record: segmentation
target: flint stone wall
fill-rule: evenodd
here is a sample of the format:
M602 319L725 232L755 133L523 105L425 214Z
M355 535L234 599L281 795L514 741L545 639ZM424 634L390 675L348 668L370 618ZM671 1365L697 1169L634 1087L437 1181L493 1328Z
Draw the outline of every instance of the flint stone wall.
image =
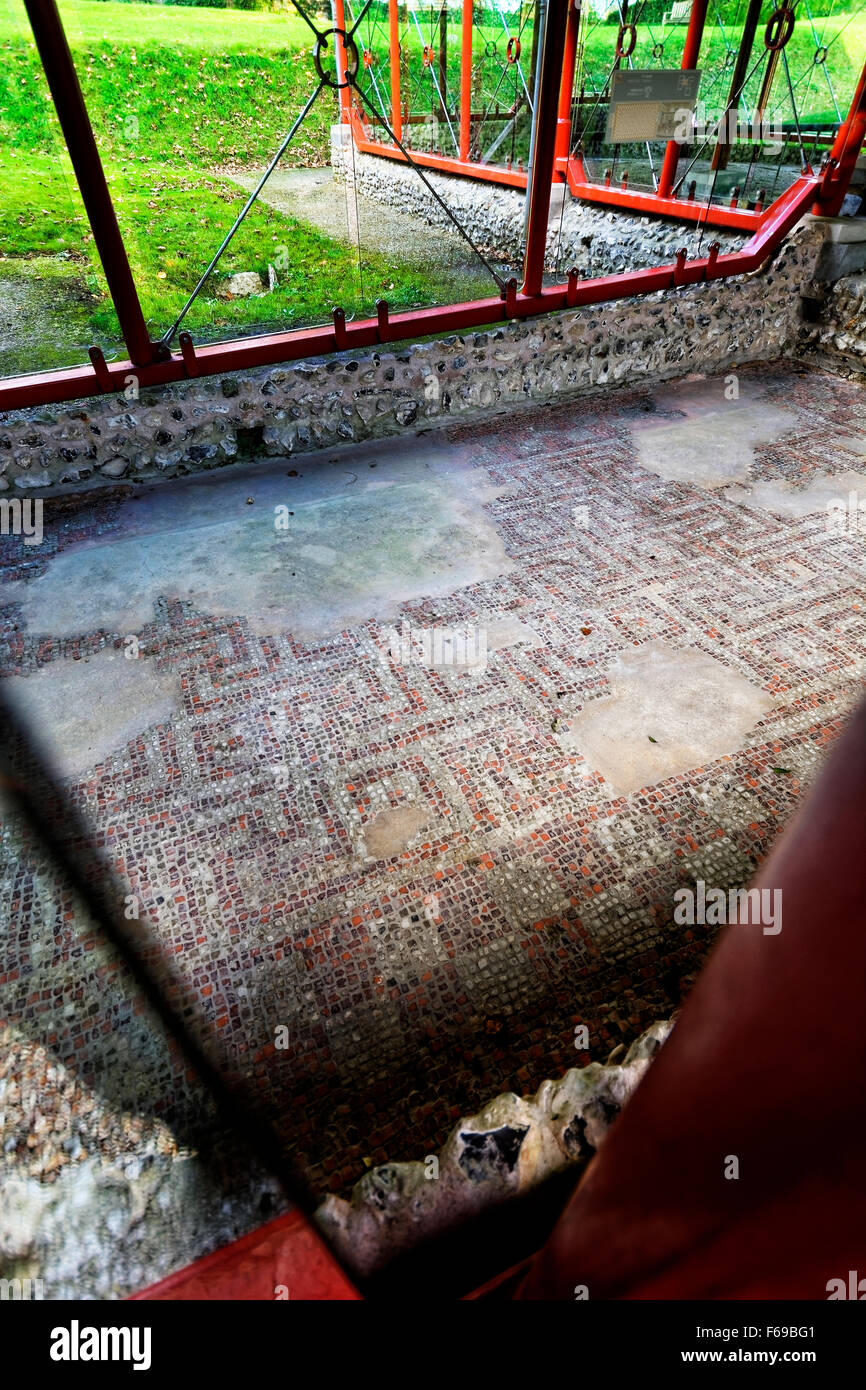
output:
M698 233L666 219L632 216L577 202L566 196L563 208L552 205L548 232L546 262L548 270L566 272L573 266L586 278L661 265L673 260L679 247L685 246L696 256ZM481 251L497 261L519 264L522 257L525 197L524 191L424 168L423 174ZM373 201L394 206L434 226L453 231L454 224L430 192L416 170L403 162L355 151L347 126L331 127L331 158L335 176ZM713 228L704 230L702 255L711 241L718 241L725 253L739 248L745 239L742 235Z
M284 1208L275 1180L248 1165L227 1190L194 1152L178 1150L168 1129L159 1121L132 1154L73 1156L50 1183L18 1172L4 1173L0 1188L0 1278L42 1279L45 1299L122 1299L250 1231ZM499 1095L477 1114L460 1120L431 1165L430 1160L379 1165L356 1183L349 1201L329 1195L315 1217L356 1275L370 1274L418 1243L531 1188L567 1167L578 1171L594 1153L673 1028L673 1021L659 1021L636 1040L619 1062L593 1063L543 1082L534 1096ZM125 1122L94 1092L92 1124ZM60 1086L69 1081L65 1067L52 1061Z
M329 1195L315 1215L322 1229L348 1266L364 1277L376 1272L398 1254L447 1231L503 1201L522 1194L566 1168L582 1166L591 1158L672 1030L673 1021L659 1021L633 1043L619 1064L594 1064L569 1070L559 1080L545 1080L532 1098L509 1093L498 1096L473 1117L460 1120L439 1153L421 1161L385 1164L371 1170L356 1184L348 1201Z
M866 372L866 271L845 276L832 285L817 284L811 303L816 306L816 320L804 324L801 336L803 354L814 357L822 364L831 366L834 370L856 375Z
M713 372L734 364L779 358L797 349L802 329L800 292L811 283L824 235L819 223L799 228L769 263L753 276L708 283L558 313L428 342L326 358L180 383L144 392L136 402L114 394L56 408L0 413L0 490L73 489L100 483L176 476L228 465L240 457L283 457L353 440L370 440L431 427L506 407L513 408L622 385L632 387L694 372Z

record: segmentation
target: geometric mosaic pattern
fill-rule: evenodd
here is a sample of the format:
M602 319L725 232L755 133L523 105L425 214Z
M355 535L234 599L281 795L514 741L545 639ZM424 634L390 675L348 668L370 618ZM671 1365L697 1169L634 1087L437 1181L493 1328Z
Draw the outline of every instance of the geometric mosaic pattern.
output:
M639 465L635 428L653 414L680 419L669 389L625 392L449 429L449 447L490 476L499 491L485 505L512 564L506 573L441 597L405 602L398 617L416 630L508 619L518 636L491 650L481 671L400 665L372 620L313 644L163 597L140 636L142 653L178 680L178 707L72 781L75 798L190 994L203 1036L213 1038L225 1063L269 1116L316 1189L346 1190L368 1163L434 1152L455 1120L501 1090L532 1091L544 1077L607 1054L673 1008L707 950L715 929L674 925L673 891L699 878L725 888L745 883L797 805L861 691L866 634L863 535L828 536L823 515L785 521L703 486L665 480ZM10 915L0 965L0 1010L21 1038L38 1041L117 1104L172 1119L189 1103L182 1061L143 1016L134 992L72 916L67 893L7 819L4 829L3 898ZM617 797L570 736L571 720L609 692L608 672L618 656L646 642L703 653L768 697L771 705L739 746L711 761ZM741 370L743 388L790 414L792 431L756 448L752 478L806 485L818 474L855 470L863 458L833 440L863 438L866 404L862 386L785 363ZM123 634L93 631L63 638L25 630L14 607L3 610L3 672L17 675L121 646ZM53 554L82 536L110 531L117 497L65 499L38 554L2 537L4 572L10 579L45 571ZM2 1159L38 1172L41 1153L75 1162L74 1119L48 1088L40 1103L50 1118L33 1134L33 1113ZM574 1051L575 1024L589 1025L590 1053Z

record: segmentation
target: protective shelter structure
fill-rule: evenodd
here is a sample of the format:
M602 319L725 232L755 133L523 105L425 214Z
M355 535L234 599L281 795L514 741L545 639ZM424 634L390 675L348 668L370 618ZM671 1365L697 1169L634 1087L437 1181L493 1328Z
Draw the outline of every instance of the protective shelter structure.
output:
M154 336L145 318L86 105L55 0L26 0L26 8L129 356L109 362L101 346L90 347L88 364L0 381L0 410L47 404L122 390L133 373L139 388L487 325L751 272L760 265L808 210L830 216L839 212L866 133L866 66L850 95L829 91L832 119L806 120L799 110L820 80L828 50L812 22L812 57L804 72L792 72L785 52L799 18L796 6L782 4L758 33L758 0L748 6L737 35L709 17L709 0L694 0L686 28L675 23L673 38L642 23L643 5L621 10L606 71L593 72L586 58L589 37L601 20L572 0L558 0L508 11L464 2L459 10L446 3L427 9L374 0L355 6L335 0L331 24L294 5L310 29L311 96L294 118L256 186L175 318ZM357 150L408 163L426 183L429 169L526 189L526 230L521 283L494 270L437 189L429 189L488 271L492 281L490 297L394 312L380 299L375 318L355 318L336 305L327 324L212 343L196 343L183 320L318 99L334 89ZM749 233L741 249L724 255L715 241L697 258L681 248L674 263L583 280L573 268L563 278L544 273L552 191L559 184L590 203L676 218L688 226L736 229ZM765 120L775 88L782 92L786 129L768 170ZM704 133L693 109L704 93L721 105L721 115ZM681 139L652 139L676 118ZM745 106L748 130L745 145L734 129ZM721 39L721 55L701 71L702 52L714 56ZM628 82L639 71L644 86Z

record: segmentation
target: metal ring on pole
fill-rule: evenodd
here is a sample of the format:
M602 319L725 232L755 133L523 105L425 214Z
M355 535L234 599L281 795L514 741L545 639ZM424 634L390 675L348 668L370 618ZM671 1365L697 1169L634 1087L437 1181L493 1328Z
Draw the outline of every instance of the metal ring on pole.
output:
M363 49L362 59L364 67L370 69L374 64L374 56L371 50L367 49Z
M506 62L513 64L519 60L521 52L521 41L519 37L509 37L506 49Z
M491 57L496 55L498 51L497 44L493 41L489 40L485 42L485 57Z
M813 58L813 65L823 65L826 61L828 53L828 46L820 46L816 51Z
M658 59L663 56L664 48L664 42L656 42L652 50L652 56Z
M637 40L636 26L632 23L621 24L618 32L615 51L617 58L626 58L630 57L635 48ZM624 40L628 34L629 41L628 47L624 47Z
M422 65L426 68L431 66L433 61L433 50L431 45L424 45L422 52Z
M764 43L766 49L771 52L779 52L786 46L794 29L795 17L793 10L784 6L776 9L770 17L765 30Z
M359 65L359 56L357 46L352 36L342 29L335 27L318 37L313 49L314 62L318 76L325 85L334 89L341 89L352 85L357 74ZM344 45L346 62L345 71L345 80L339 82L337 71L325 71L322 61L322 52L328 48L328 39L332 36L336 39L342 38Z

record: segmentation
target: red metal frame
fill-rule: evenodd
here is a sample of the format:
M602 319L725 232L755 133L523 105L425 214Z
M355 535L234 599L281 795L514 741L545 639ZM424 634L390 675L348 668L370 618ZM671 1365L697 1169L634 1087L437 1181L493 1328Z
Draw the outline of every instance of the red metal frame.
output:
M399 46L399 23L398 0L389 0L389 28L390 48L391 56L397 60L390 63L391 90L391 127L398 140L402 138L401 84L400 77Z
M621 208L643 215L659 215L752 234L759 229L763 208L717 203L708 205L673 193L680 147L677 141L668 141L656 191L646 191L595 183L590 179L580 154L570 152L571 118L575 59L581 15L581 0L567 0L568 18L562 49L560 98L557 116L556 156L551 177L556 182L566 181L573 197L594 204ZM469 158L470 144L473 0L463 0L459 156L452 156L426 151L411 151L412 162L426 168L516 188L527 188L529 180L525 170L479 163ZM406 156L395 146L373 137L363 115L352 105L350 120L355 147L361 152L406 163ZM697 67L710 0L693 0L680 68L689 69ZM391 71L399 70L397 30L391 34ZM846 124L850 125L858 107L859 87ZM848 180L859 150L858 146L849 160ZM836 200L840 204L844 189Z
M143 388L233 370L245 370L347 350L358 350L439 333L456 332L573 307L604 302L747 273L757 269L822 193L823 179L804 175L764 214L760 231L738 252L720 256L711 248L708 256L688 262L683 254L674 264L582 281L573 272L567 283L530 294L516 293L509 302L498 297L389 315L385 307L376 318L290 332L250 337L193 348L186 361L182 352L149 366L135 367L131 362L105 363L99 379L92 365L71 368L43 374L7 379L0 387L0 408L7 409L58 402L122 390L131 371Z
M123 390L131 373L143 388L233 370L244 370L351 349L362 349L437 333L458 332L503 321L746 273L757 268L809 208L829 215L838 211L866 131L866 65L849 115L820 174L803 174L773 205L761 211L717 207L620 188L599 188L585 181L580 161L567 155L578 10L571 0L550 0L542 49L531 177L528 183L527 241L521 292L512 283L501 295L469 302L393 314L381 303L376 318L347 322L343 310L335 310L332 325L196 346L188 333L181 333L177 353L150 341L82 96L54 0L25 0L127 348L129 360L107 363L98 348L90 349L91 364L0 381L0 410L45 405ZM674 264L580 282L573 271L564 285L542 289L551 184L564 178L577 196L642 212L661 212L685 219L751 230L752 236L740 252L722 257L714 246L707 257L688 262L683 251ZM413 163L525 188L527 174L412 151ZM341 88L341 104L360 149L399 160L406 158L397 148L367 138L348 85ZM460 150L468 149L471 84L471 25L464 24L461 74ZM399 63L392 66L391 101L400 116ZM396 0L390 0L390 39L394 42L397 13ZM464 18L471 16L472 0L464 0ZM336 0L339 27L344 0ZM694 0L697 10L705 11L705 0Z
M838 215L860 152L866 138L866 63L865 63L845 122L840 128L829 157L832 179L821 201L820 211L829 216Z
M561 170L567 163L570 154L574 76L581 16L581 0L570 0L569 4L562 65L562 73L557 120L555 176L561 177Z
M475 163L471 161L434 153L411 150L411 163L442 172L470 177L483 181L523 189L527 187L528 177L525 171ZM407 163L406 155L396 146L372 139L354 108L351 113L351 124L354 141L359 152ZM463 122L461 121L461 140L463 137ZM466 140L469 138L467 118Z
M334 1258L326 1244L311 1222L296 1208L130 1296L128 1301L274 1301L284 1297L293 1301L361 1301L361 1296Z
M688 198L664 197L657 193L610 185L601 185L591 182L587 177L580 156L572 156L565 165L565 173L570 192L582 201L600 205L622 208L640 215L663 215L690 222L698 222L714 227L753 233L760 228L762 214L755 210L703 203Z
M535 120L530 182L527 191L528 208L522 294L530 298L539 292L542 285L558 126L564 50L566 43L569 0L549 0L543 34L540 72L535 98Z
M460 137L459 141L460 161L465 164L469 162L471 127L472 38L473 34L473 0L463 0L461 39L461 80Z

